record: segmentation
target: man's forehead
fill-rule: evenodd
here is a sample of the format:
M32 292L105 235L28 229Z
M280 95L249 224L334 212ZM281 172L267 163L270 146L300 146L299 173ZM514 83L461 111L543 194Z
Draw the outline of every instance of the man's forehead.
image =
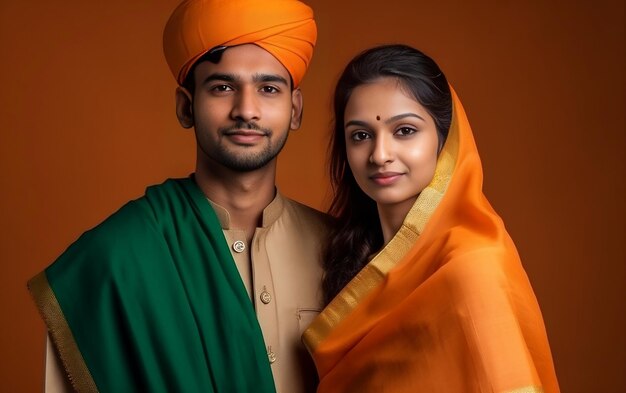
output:
M261 75L276 75L286 80L290 80L290 75L287 69L270 53L257 45L251 44L246 44L225 49L218 63L209 61L205 61L197 65L195 73L199 81L212 74L226 74L243 81L257 79Z

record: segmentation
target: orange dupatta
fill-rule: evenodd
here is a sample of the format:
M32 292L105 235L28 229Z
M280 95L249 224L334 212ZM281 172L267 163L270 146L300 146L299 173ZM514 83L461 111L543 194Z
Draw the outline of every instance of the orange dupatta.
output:
M304 340L315 361L320 378L319 392L377 392L559 392L558 386L541 312L514 245L501 220L483 195L481 164L469 124L461 103L453 91L453 117L447 141L439 157L433 181L419 196L397 234L357 275L318 316L304 334Z

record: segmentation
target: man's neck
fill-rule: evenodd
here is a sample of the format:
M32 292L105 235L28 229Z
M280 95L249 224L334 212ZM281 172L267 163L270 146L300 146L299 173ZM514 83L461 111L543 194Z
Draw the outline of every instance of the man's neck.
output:
M261 225L263 210L271 203L275 196L275 184L276 160L256 171L246 172L238 172L222 168L209 168L197 164L195 178L199 187L210 200L223 207L229 212L231 228L244 230L249 244L256 228Z

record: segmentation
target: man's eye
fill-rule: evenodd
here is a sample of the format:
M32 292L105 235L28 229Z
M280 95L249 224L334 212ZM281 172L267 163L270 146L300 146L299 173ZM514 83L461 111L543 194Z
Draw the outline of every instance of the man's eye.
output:
M352 140L356 141L360 141L365 140L370 138L369 134L363 131L357 131L352 134Z
M272 86L263 86L261 89L263 93L266 93L271 94L279 92L279 91L276 87Z
M232 89L230 86L226 85L216 85L212 87L211 90L217 92L222 92L231 91Z

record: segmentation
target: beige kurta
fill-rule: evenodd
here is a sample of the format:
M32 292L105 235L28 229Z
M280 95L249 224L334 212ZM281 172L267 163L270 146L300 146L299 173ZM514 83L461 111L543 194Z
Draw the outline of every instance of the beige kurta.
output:
M278 393L290 393L311 392L315 390L316 371L301 341L301 335L321 309L322 295L320 286L322 273L320 260L321 246L328 224L324 214L284 197L278 191L276 197L263 211L262 225L256 229L251 244L247 244L244 230L230 227L230 218L227 210L209 200L217 215L239 272L255 309L264 338L269 359ZM59 359L54 354L51 343L48 338L46 373L46 392L70 392L71 388L63 374Z

